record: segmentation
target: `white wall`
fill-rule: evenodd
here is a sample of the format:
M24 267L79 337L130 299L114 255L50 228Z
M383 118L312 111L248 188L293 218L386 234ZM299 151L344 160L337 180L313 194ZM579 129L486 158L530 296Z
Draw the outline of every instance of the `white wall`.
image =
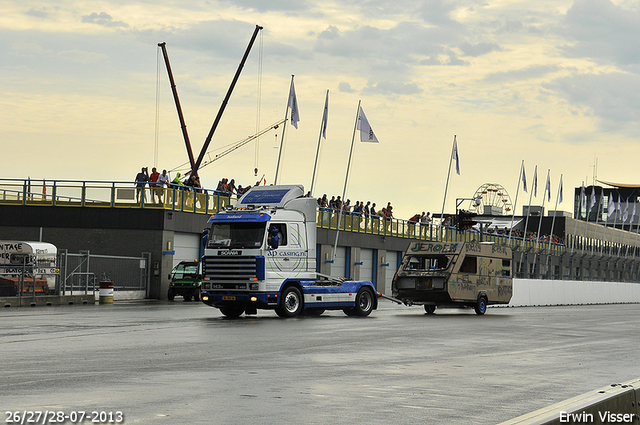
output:
M551 280L517 279L513 279L513 296L508 306L564 305L592 304L631 303L640 303L640 284L636 283L604 282Z

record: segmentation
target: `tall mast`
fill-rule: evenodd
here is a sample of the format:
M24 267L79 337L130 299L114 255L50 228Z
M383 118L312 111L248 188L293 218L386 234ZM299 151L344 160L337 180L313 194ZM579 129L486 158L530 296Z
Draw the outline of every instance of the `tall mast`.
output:
M259 31L263 29L263 27L256 25L255 29L248 46L241 61L231 84L224 99L207 137L195 163L192 167L191 174L196 175L216 129L232 93L233 90L242 70Z
M191 168L193 170L195 163L193 153L181 107L177 91L168 56L166 48L166 43L162 42L157 45L162 49L162 51L168 74L173 95L177 110L178 116L180 122L181 128L187 151Z

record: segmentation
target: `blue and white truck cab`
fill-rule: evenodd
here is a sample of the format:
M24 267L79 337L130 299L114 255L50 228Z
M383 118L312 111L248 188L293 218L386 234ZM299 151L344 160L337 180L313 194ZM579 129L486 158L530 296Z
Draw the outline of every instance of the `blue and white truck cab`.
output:
M214 215L209 220L211 227L203 258L204 274L201 298L205 304L218 308L226 317L237 317L243 314L256 314L258 309L272 309L281 317L294 317L301 314L318 315L328 309L343 310L347 315L366 316L376 309L378 300L374 285L368 281L352 281L320 275L316 266L316 199L303 197L305 191L301 185L279 185L275 186L256 186L240 198L236 205Z

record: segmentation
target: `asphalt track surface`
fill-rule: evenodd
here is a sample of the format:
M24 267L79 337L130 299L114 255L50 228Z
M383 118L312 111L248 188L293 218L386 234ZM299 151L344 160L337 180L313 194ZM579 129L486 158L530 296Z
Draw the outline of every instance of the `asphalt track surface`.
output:
M15 308L0 310L0 352L2 363L0 402L3 423L9 423L7 411L122 412L127 424L494 424L613 383L625 382L640 377L640 304L545 307L490 308L485 316L476 316L472 310L440 310L428 317L420 307L409 308L382 301L380 308L367 318L346 317L342 312L326 312L324 316L281 319L269 310L235 320L224 319L216 309L178 298L174 301L117 302L112 305Z

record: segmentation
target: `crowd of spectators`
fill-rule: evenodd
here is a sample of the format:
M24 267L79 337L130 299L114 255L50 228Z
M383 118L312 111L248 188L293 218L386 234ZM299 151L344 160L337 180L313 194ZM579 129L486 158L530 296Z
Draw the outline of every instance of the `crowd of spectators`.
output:
M564 239L556 235L541 235L538 239L537 232L529 231L525 233L522 229L513 229L511 232L511 237L517 239L521 239L530 241L534 241L539 240L539 242L548 243L550 242L555 244L564 245L565 243ZM509 229L505 226L502 230L496 226L492 228L490 227L487 231L488 234L510 237L510 233Z
M351 205L351 200L347 199L343 202L340 195L332 196L330 200L325 193L323 196L317 199L318 208L319 207L329 211L342 211L343 214L348 214L359 215L367 217L375 216L382 217L386 219L390 219L394 218L393 213L393 207L389 201L385 207L377 209L377 204L367 200L366 204L362 201L356 201L355 205Z

